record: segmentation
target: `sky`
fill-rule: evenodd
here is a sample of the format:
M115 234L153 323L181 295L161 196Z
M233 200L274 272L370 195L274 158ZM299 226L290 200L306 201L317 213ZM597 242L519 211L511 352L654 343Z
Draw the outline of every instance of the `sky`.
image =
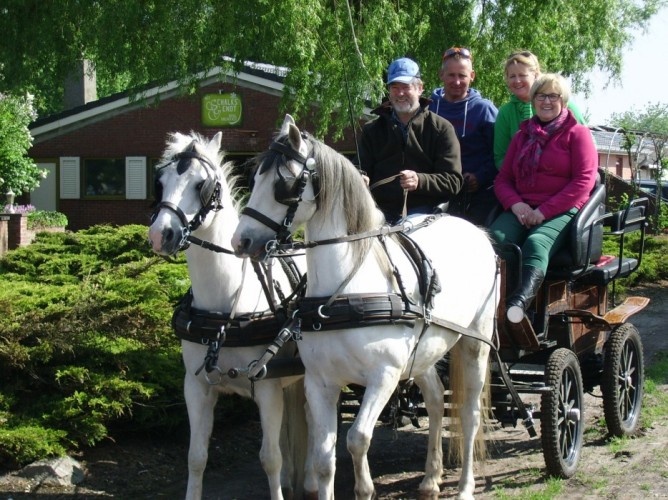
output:
M609 77L596 72L591 74L592 94L588 98L576 93L572 98L582 113L589 116L589 125L604 125L612 113L622 113L633 109L644 110L648 104L664 103L668 105L668 28L668 8L664 8L651 19L646 33L634 32L635 40L624 50L621 84L610 83L606 89L605 87Z

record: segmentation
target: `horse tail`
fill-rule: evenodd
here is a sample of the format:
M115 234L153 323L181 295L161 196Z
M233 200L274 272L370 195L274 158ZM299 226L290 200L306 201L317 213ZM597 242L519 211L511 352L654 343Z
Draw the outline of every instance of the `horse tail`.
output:
M464 456L464 441L462 431L462 410L465 404L465 399L469 390L471 381L468 377L475 377L469 369L472 363L471 356L463 354L465 349L470 349L470 345L460 339L449 352L449 385L451 392L449 410L450 439L447 458L450 464L461 464ZM491 392L490 379L491 375L489 363L485 355L485 366L476 377L484 376L484 384L479 396L480 420L474 442L473 457L474 461L481 463L487 459L487 447L485 437L485 429L491 418Z
M294 493L294 498L304 498L304 487L306 460L308 445L308 429L306 415L306 401L303 377L283 389L284 399L283 429L288 445L288 451L293 466L290 480Z

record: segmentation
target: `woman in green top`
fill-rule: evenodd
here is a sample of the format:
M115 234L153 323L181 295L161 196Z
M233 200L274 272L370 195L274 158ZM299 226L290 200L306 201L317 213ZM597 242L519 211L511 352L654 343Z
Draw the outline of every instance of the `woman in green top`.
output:
M499 108L494 129L494 158L496 166L500 168L512 138L519 129L520 123L532 117L535 113L529 97L529 92L534 82L540 74L540 65L536 56L528 51L519 51L510 55L505 64L505 81L512 95L509 102ZM573 103L569 100L568 107L573 113L577 121L582 124L586 123L581 113Z

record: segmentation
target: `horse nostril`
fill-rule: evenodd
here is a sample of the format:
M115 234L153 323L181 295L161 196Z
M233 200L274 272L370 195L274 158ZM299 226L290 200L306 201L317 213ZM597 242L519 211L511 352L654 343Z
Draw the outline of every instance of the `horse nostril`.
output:
M237 254L241 255L244 254L248 254L252 244L252 239L250 238L241 238L237 246Z
M168 229L164 231L164 240L167 241L172 241L174 237L174 232L172 229Z

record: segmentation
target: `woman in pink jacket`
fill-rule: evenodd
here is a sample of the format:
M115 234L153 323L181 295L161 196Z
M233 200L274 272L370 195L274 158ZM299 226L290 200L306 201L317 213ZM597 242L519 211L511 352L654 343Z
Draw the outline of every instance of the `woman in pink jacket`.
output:
M597 175L598 157L591 133L587 127L579 124L567 106L570 93L568 84L562 76L548 73L540 76L531 87L530 98L537 115L521 123L519 131L514 135L495 183L495 193L504 210L489 229L496 242L517 244L522 250L521 284L507 299L507 317L510 322L519 323L542 283L551 257L564 245L572 219L590 196Z

